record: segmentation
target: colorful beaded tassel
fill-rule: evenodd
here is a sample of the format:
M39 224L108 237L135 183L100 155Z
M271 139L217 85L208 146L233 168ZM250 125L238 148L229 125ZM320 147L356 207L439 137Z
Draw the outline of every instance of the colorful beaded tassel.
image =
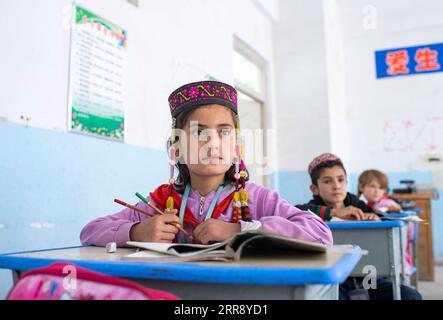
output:
M241 220L246 221L251 221L251 215L250 210L248 204L248 194L246 190L246 183L247 174L243 160L243 152L240 135L240 122L237 116L236 139L237 139L236 144L235 151L236 153L234 161L235 167L235 173L234 177L236 181L235 184L235 190L233 206L233 221L231 222L237 223ZM241 197L240 194L240 187L241 189Z
M175 140L175 132L176 120L177 119L173 118L171 131L171 135L169 153L170 176L169 179L169 196L167 200L166 207L167 210L173 210L174 208L173 189L174 184L175 182L174 173L174 169L176 162L176 150L174 146Z

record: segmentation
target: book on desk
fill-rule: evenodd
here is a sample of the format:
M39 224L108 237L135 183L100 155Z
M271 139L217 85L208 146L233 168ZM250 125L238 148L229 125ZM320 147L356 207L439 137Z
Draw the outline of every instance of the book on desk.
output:
M340 246L327 246L322 244L290 238L275 234L256 231L244 231L225 241L208 245L196 244L161 243L143 242L129 242L126 244L141 249L139 251L122 257L122 260L156 262L185 262L208 261L238 261L246 257L249 258L254 257L275 259L284 258L286 259L291 256L295 256L301 253L306 254L323 254L335 250L354 250L352 245Z

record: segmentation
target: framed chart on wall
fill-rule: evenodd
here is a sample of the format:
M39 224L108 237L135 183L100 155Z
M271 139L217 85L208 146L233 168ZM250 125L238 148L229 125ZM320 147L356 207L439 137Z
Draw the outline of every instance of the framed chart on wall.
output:
M120 141L124 141L125 133L125 98L127 47L127 31L86 9L74 4L71 28L69 87L69 95L68 130L72 132L81 133Z

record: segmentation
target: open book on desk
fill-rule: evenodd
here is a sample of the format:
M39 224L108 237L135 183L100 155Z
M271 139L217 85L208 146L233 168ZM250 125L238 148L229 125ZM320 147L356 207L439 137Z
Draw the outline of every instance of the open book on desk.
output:
M411 215L399 214L395 213L397 214L377 214L381 220L386 221L398 221L411 222L415 222L419 223L421 222L425 222L425 220L424 220L419 217L415 215ZM334 217L329 221L332 222L355 222L360 221L354 219L344 219L336 217ZM372 221L376 222L377 220L359 220L361 221L368 222L368 221Z
M421 219L418 215L414 214L402 213L385 213L380 215L381 220L394 220L408 222L415 222L419 223L421 222L425 222L425 220Z
M275 234L256 231L246 231L237 234L230 239L223 242L208 245L196 244L185 244L138 242L127 242L128 245L136 247L143 250L124 256L123 260L157 262L155 261L168 262L219 261L238 261L245 257L276 258L282 258L302 252L304 253L323 254L330 250L340 248L348 250L352 250L352 246L337 246L329 247L321 244L290 238Z

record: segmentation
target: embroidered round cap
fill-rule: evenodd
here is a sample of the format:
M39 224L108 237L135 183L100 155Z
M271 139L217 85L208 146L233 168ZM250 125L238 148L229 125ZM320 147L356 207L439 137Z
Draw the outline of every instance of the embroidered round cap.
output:
M172 117L175 117L182 112L186 110L191 110L203 105L217 104L225 106L231 109L236 114L238 114L237 105L237 90L228 84L216 81L203 81L186 84L182 86L174 91L169 97L169 104Z
M309 165L308 170L309 175L312 175L312 173L316 167L325 162L330 161L339 161L341 164L342 162L340 158L330 153L324 153L314 158Z

